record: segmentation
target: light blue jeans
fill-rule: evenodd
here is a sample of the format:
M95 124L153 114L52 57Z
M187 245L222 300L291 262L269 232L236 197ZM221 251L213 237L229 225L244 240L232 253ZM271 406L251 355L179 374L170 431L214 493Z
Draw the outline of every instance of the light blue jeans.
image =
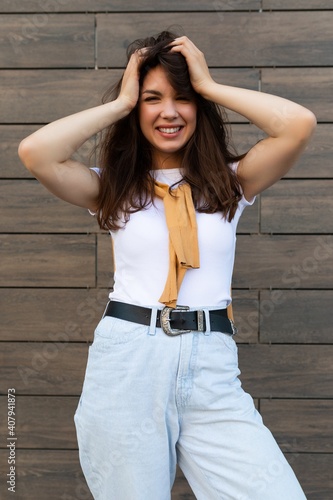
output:
M94 500L169 500L177 463L183 471L197 499L202 500L300 500L306 498L293 472L269 430L263 425L261 416L255 409L252 398L240 386L236 343L233 338L221 332L189 333L170 338L159 328L144 326L105 316L97 326L89 354L82 394L74 417L77 433L81 466Z

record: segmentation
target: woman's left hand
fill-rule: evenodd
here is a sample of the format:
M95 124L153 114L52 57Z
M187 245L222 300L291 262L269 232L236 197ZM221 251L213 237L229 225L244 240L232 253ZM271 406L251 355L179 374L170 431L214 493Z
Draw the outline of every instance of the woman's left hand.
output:
M172 42L170 44L172 52L180 52L185 58L188 66L191 82L194 90L200 94L204 93L207 87L207 84L214 82L211 76L203 53L196 47L194 43L185 36L177 38Z

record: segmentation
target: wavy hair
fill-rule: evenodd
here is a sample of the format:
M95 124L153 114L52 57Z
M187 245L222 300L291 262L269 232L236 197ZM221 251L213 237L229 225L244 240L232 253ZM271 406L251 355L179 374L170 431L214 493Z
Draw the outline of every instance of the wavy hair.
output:
M205 99L192 88L186 61L181 53L170 52L169 43L178 36L170 31L164 31L156 36L134 41L127 49L128 61L136 49L146 48L140 68L140 89L144 79L149 70L159 65L164 68L169 82L176 92L195 102L197 106L197 125L194 134L179 153L184 180L191 186L193 201L197 211L207 213L219 212L230 222L234 216L241 196L241 188L236 175L229 167L230 163L238 160L243 156L237 156L231 147L224 112L217 104ZM97 204L97 221L102 229L115 231L129 220L130 214L148 207L154 200L154 180L149 172L152 168L152 153L150 144L139 129L138 104L128 115L104 130L99 143L100 188ZM103 95L103 103L116 99L120 92L122 79Z

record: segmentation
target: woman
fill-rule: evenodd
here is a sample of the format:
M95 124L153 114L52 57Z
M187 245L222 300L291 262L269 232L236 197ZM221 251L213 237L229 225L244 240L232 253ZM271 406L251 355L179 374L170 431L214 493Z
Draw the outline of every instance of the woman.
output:
M211 77L203 53L186 37L164 32L157 37L137 41L129 47L127 67L111 101L49 124L22 141L18 152L26 168L56 196L94 212L101 227L109 229L113 239L116 266L115 286L90 348L83 390L75 417L82 467L94 499L137 500L169 500L178 462L198 499L269 500L297 500L305 498L297 479L238 379L237 348L233 338L235 331L230 312L230 286L234 258L236 226L243 209L253 203L256 196L286 174L305 147L315 127L315 116L302 106L276 96L218 84ZM266 133L267 137L240 158L231 153L219 105L239 113ZM103 130L99 169L89 169L70 157L88 138Z

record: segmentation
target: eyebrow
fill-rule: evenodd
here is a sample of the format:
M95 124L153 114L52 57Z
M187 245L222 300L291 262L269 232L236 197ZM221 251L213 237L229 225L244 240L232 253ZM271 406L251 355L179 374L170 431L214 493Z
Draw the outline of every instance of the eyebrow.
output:
M149 93L157 96L161 96L162 94L161 92L154 90L148 90L150 89L143 91L142 94Z

